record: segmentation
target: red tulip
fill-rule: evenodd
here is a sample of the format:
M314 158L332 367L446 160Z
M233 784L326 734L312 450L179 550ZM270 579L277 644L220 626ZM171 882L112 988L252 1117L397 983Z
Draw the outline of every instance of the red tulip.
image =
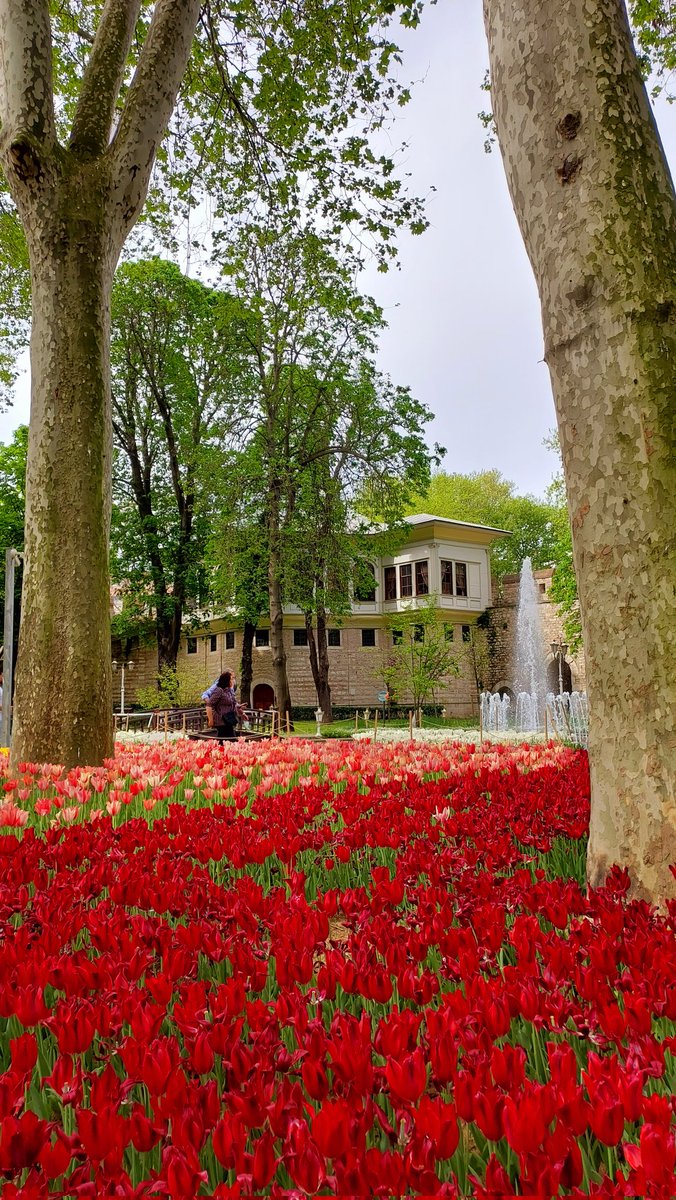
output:
M436 1158L449 1159L455 1152L459 1139L459 1132L454 1105L444 1102L439 1098L433 1099L423 1096L415 1113L416 1126L421 1134L429 1138L434 1148Z
M31 1072L37 1060L38 1050L35 1035L30 1033L25 1033L9 1041L12 1070L20 1075L25 1076Z
M404 1055L401 1061L391 1057L384 1068L388 1085L393 1096L399 1100L410 1103L414 1103L418 1100L425 1088L427 1075L423 1050L419 1049L408 1055Z
M0 1126L0 1170L9 1174L19 1171L34 1164L47 1140L48 1134L48 1124L39 1118L30 1110L26 1110L20 1117L6 1116Z
M488 1088L478 1092L473 1100L473 1119L486 1138L490 1141L498 1142L503 1135L503 1114L505 1102L496 1088Z
M312 1135L319 1149L324 1156L332 1159L344 1154L351 1144L350 1129L350 1107L345 1100L337 1100L332 1102L326 1100L312 1119Z
M122 1149L126 1143L126 1137L123 1133L124 1122L119 1118L114 1118L110 1113L102 1116L88 1109L81 1108L76 1111L79 1136L85 1153L94 1161L99 1162L104 1159L112 1152L118 1148Z
M625 1120L623 1107L612 1086L606 1081L602 1079L595 1083L591 1097L591 1107L590 1122L593 1133L603 1144L610 1146L616 1145L620 1140L623 1133Z
M278 1160L275 1154L273 1136L267 1131L256 1141L252 1167L252 1185L255 1194L268 1186L275 1172Z
M148 1153L157 1142L161 1134L159 1129L153 1125L146 1115L141 1105L136 1104L130 1116L129 1123L131 1142L140 1153Z
M329 1092L329 1085L326 1072L322 1063L317 1062L308 1058L303 1063L301 1072L304 1085L309 1096L314 1100L321 1101L325 1099Z
M58 1136L53 1145L46 1141L40 1152L38 1161L48 1180L53 1180L64 1174L71 1160L71 1150Z
M303 1121L291 1121L285 1144L283 1159L284 1163L293 1180L302 1190L311 1195L316 1193L325 1179L325 1165L317 1147L310 1138L307 1127Z
M676 1154L676 1136L666 1126L646 1123L641 1127L639 1147L623 1145L625 1157L632 1167L642 1170L648 1183L658 1186L666 1186L673 1185L675 1180Z
M199 1161L195 1154L185 1154L173 1147L169 1147L163 1154L163 1170L165 1174L169 1193L173 1200L182 1200L199 1194L200 1183L209 1181L207 1172L199 1170Z
M239 1169L238 1165L244 1148L245 1136L244 1129L241 1118L225 1116L214 1129L212 1133L212 1143L215 1155L220 1163L228 1170Z

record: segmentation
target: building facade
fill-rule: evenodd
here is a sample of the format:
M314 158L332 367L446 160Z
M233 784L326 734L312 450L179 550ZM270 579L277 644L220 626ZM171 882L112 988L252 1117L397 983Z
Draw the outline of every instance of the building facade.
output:
M490 546L499 538L510 536L507 531L421 514L407 518L409 535L397 554L372 558L373 589L361 589L348 615L328 627L331 696L335 706L361 709L375 706L384 687L383 668L393 644L392 617L401 612L411 613L432 603L454 653L459 673L443 680L435 692L435 702L445 708L448 716L469 717L477 714L479 689L510 686L509 650L515 624L516 602L510 576L495 596L490 563ZM227 615L202 614L202 623L187 630L181 644L176 670L194 686L195 699L226 668L239 675L243 636L242 625ZM316 700L303 613L290 605L285 611L285 643L290 690L294 706L315 707ZM270 707L275 701L269 626L263 619L256 632L253 653L252 703L256 707ZM139 686L151 685L156 674L155 647L117 647L118 653L136 660L125 681L127 704L135 703ZM547 631L560 630L555 607L547 599L548 582L542 592L543 609L548 608ZM119 678L115 705L119 709Z

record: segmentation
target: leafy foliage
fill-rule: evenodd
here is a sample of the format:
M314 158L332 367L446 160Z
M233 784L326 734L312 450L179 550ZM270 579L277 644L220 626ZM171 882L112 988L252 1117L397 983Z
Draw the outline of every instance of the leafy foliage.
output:
M574 569L571 537L569 533L559 549L559 558L554 573L550 589L550 596L558 604L565 637L573 654L581 648L583 640L580 609L576 577Z
M157 686L142 687L137 690L137 700L143 709L161 711L166 709L188 707L198 703L201 691L201 685L195 682L187 672L180 671L165 665L159 672L157 678Z
M249 528L259 545L263 528L284 539L284 588L300 604L303 579L313 579L313 571L297 572L297 557L318 548L325 527L324 555L331 557L334 569L326 588L336 593L329 606L337 611L344 599L350 574L346 561L339 569L338 535L352 547L346 558L352 560L359 532L350 518L351 506L366 482L377 493L387 520L401 513L405 498L428 481L431 457L421 432L432 413L376 369L376 339L383 320L375 302L355 291L349 267L334 256L330 246L310 230L290 226L281 230L252 227L248 240L233 248L226 266L234 287L251 316L245 333L257 369L242 450L232 468L233 511L223 521L225 536L240 537L236 529Z
M400 58L394 35L397 23L410 28L418 23L422 5L416 0L393 6L386 0L354 0L348 7L339 0L236 0L212 0L204 5L193 43L192 54L167 136L159 151L144 218L167 246L173 246L181 223L209 197L218 239L238 220L263 206L291 215L312 212L324 231L342 239L346 227L365 236L383 263L392 257L395 231L403 226L420 233L426 225L420 202L408 195L393 158L376 152L371 145L372 132L382 129L411 93L397 77ZM103 7L101 0L85 5L79 0L51 4L60 135L66 141L80 86ZM116 108L121 112L155 4L142 0L128 65Z
M10 400L17 373L17 356L27 343L30 314L30 294L28 252L20 223L7 197L3 195L0 175L0 409Z
M676 69L676 5L673 0L629 0L629 12L638 51L641 57L645 74L654 73L655 81L652 91L653 97L665 92L669 100L673 101L674 97L671 93L673 74Z
M356 527L352 514L356 497L367 487L378 497L388 525L401 516L405 500L428 483L431 457L421 431L432 414L403 388L395 386L375 365L377 338L383 323L378 307L354 288L355 258L346 252L336 256L330 240L298 222L269 221L249 225L247 237L228 247L224 268L249 315L247 333L256 379L248 418L230 480L232 502L221 521L222 533L215 552L225 566L219 570L220 590L230 580L230 599L243 613L253 600L256 609L262 592L256 546L265 546L273 660L278 700L282 709L291 708L281 634L283 603L295 603L307 614L342 613L348 608L353 565L366 555L365 529ZM253 580L248 584L244 574L253 567Z
M564 634L573 654L582 647L582 634L581 617L576 577L573 560L572 533L567 508L562 463L548 490L548 498L560 515L557 524L557 539L555 567L550 590L550 596L558 605ZM554 432L544 443L560 455L558 434Z
M124 587L127 613L135 610L140 618L155 613L160 660L174 666L184 608L206 598L209 588L203 563L207 539L222 502L227 461L246 407L249 369L244 334L246 316L240 304L224 292L213 291L197 281L186 278L175 265L156 259L121 267L114 286L112 352L113 429L115 445L113 543L113 575Z
M419 234L427 227L421 200L408 194L405 174L398 169L399 150L390 155L373 150L372 138L410 98L410 89L397 78L400 57L394 36L397 24L411 28L419 22L422 5L416 0L394 5L385 0L354 0L348 7L339 0L236 1L212 0L204 5L175 111L157 155L144 212L127 252L136 257L161 244L175 256L180 246L207 256L210 236L216 248L231 239L237 226L262 208L294 218L311 213L324 234L343 244L347 230L355 247L376 255L383 270L395 255L395 235L402 227ZM56 131L63 146L68 145L83 80L104 7L103 0L54 0L50 3ZM0 173L0 399L9 398L16 373L16 356L27 340L30 311L28 256L22 226ZM119 121L156 4L141 0L130 52L114 110L113 129ZM197 241L191 231L191 214L204 213L206 203L210 214L209 237Z
M530 556L535 569L553 565L556 560L561 514L558 506L531 496L519 496L513 483L503 477L499 471L492 469L468 474L436 472L433 476L429 487L408 510L412 513L426 512L451 519L486 525L510 531L512 536L496 542L490 551L493 571L500 577L507 573L519 573L524 557Z

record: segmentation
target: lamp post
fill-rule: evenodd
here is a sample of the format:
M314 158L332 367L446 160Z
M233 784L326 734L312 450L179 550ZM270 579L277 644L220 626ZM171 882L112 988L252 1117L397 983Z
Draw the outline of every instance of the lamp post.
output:
M569 645L560 641L551 643L551 648L552 654L558 663L559 695L563 695L563 687L562 666L569 648Z
M120 709L120 715L125 715L125 711L124 707L125 701L125 671L131 671L134 667L133 661L122 662L120 663L116 660L112 660L112 666L114 671L120 670L121 674Z
M2 672L4 679L2 687L3 695L0 717L0 745L6 748L10 745L13 687L14 594L15 571L23 558L23 554L8 546L6 550L5 564L4 642Z

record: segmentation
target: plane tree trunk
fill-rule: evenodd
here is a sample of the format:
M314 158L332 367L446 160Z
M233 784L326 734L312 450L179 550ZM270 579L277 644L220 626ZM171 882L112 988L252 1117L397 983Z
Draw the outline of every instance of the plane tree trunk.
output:
M111 422L109 344L111 282L120 251L144 203L155 153L168 124L188 58L200 8L200 0L157 0L121 112L116 113L118 97L140 9L140 0L105 0L81 85L67 148L57 141L52 78L51 26L48 0L0 0L0 161L25 232L30 257L33 321L31 340L31 414L27 471L25 564L11 761L52 761L69 765L101 763L113 749L108 554L111 484Z
M34 212L28 233L32 280L31 419L27 468L25 566L13 743L16 760L38 759L71 765L103 761L113 750L108 559L110 496L110 395L107 368L109 337L109 301L114 262L101 219L89 219L87 208L100 209L97 185L88 188L79 171L64 178L49 208Z
M493 108L511 196L540 293L546 358L551 377L562 449L584 637L590 705L589 747L592 793L588 878L591 885L602 885L614 862L629 870L634 893L659 903L676 894L670 864L676 861L675 749L673 740L676 680L673 646L673 541L676 528L676 490L674 474L673 405L676 392L676 205L673 186L638 67L622 0L563 0L552 6L537 0L483 0L489 45Z

